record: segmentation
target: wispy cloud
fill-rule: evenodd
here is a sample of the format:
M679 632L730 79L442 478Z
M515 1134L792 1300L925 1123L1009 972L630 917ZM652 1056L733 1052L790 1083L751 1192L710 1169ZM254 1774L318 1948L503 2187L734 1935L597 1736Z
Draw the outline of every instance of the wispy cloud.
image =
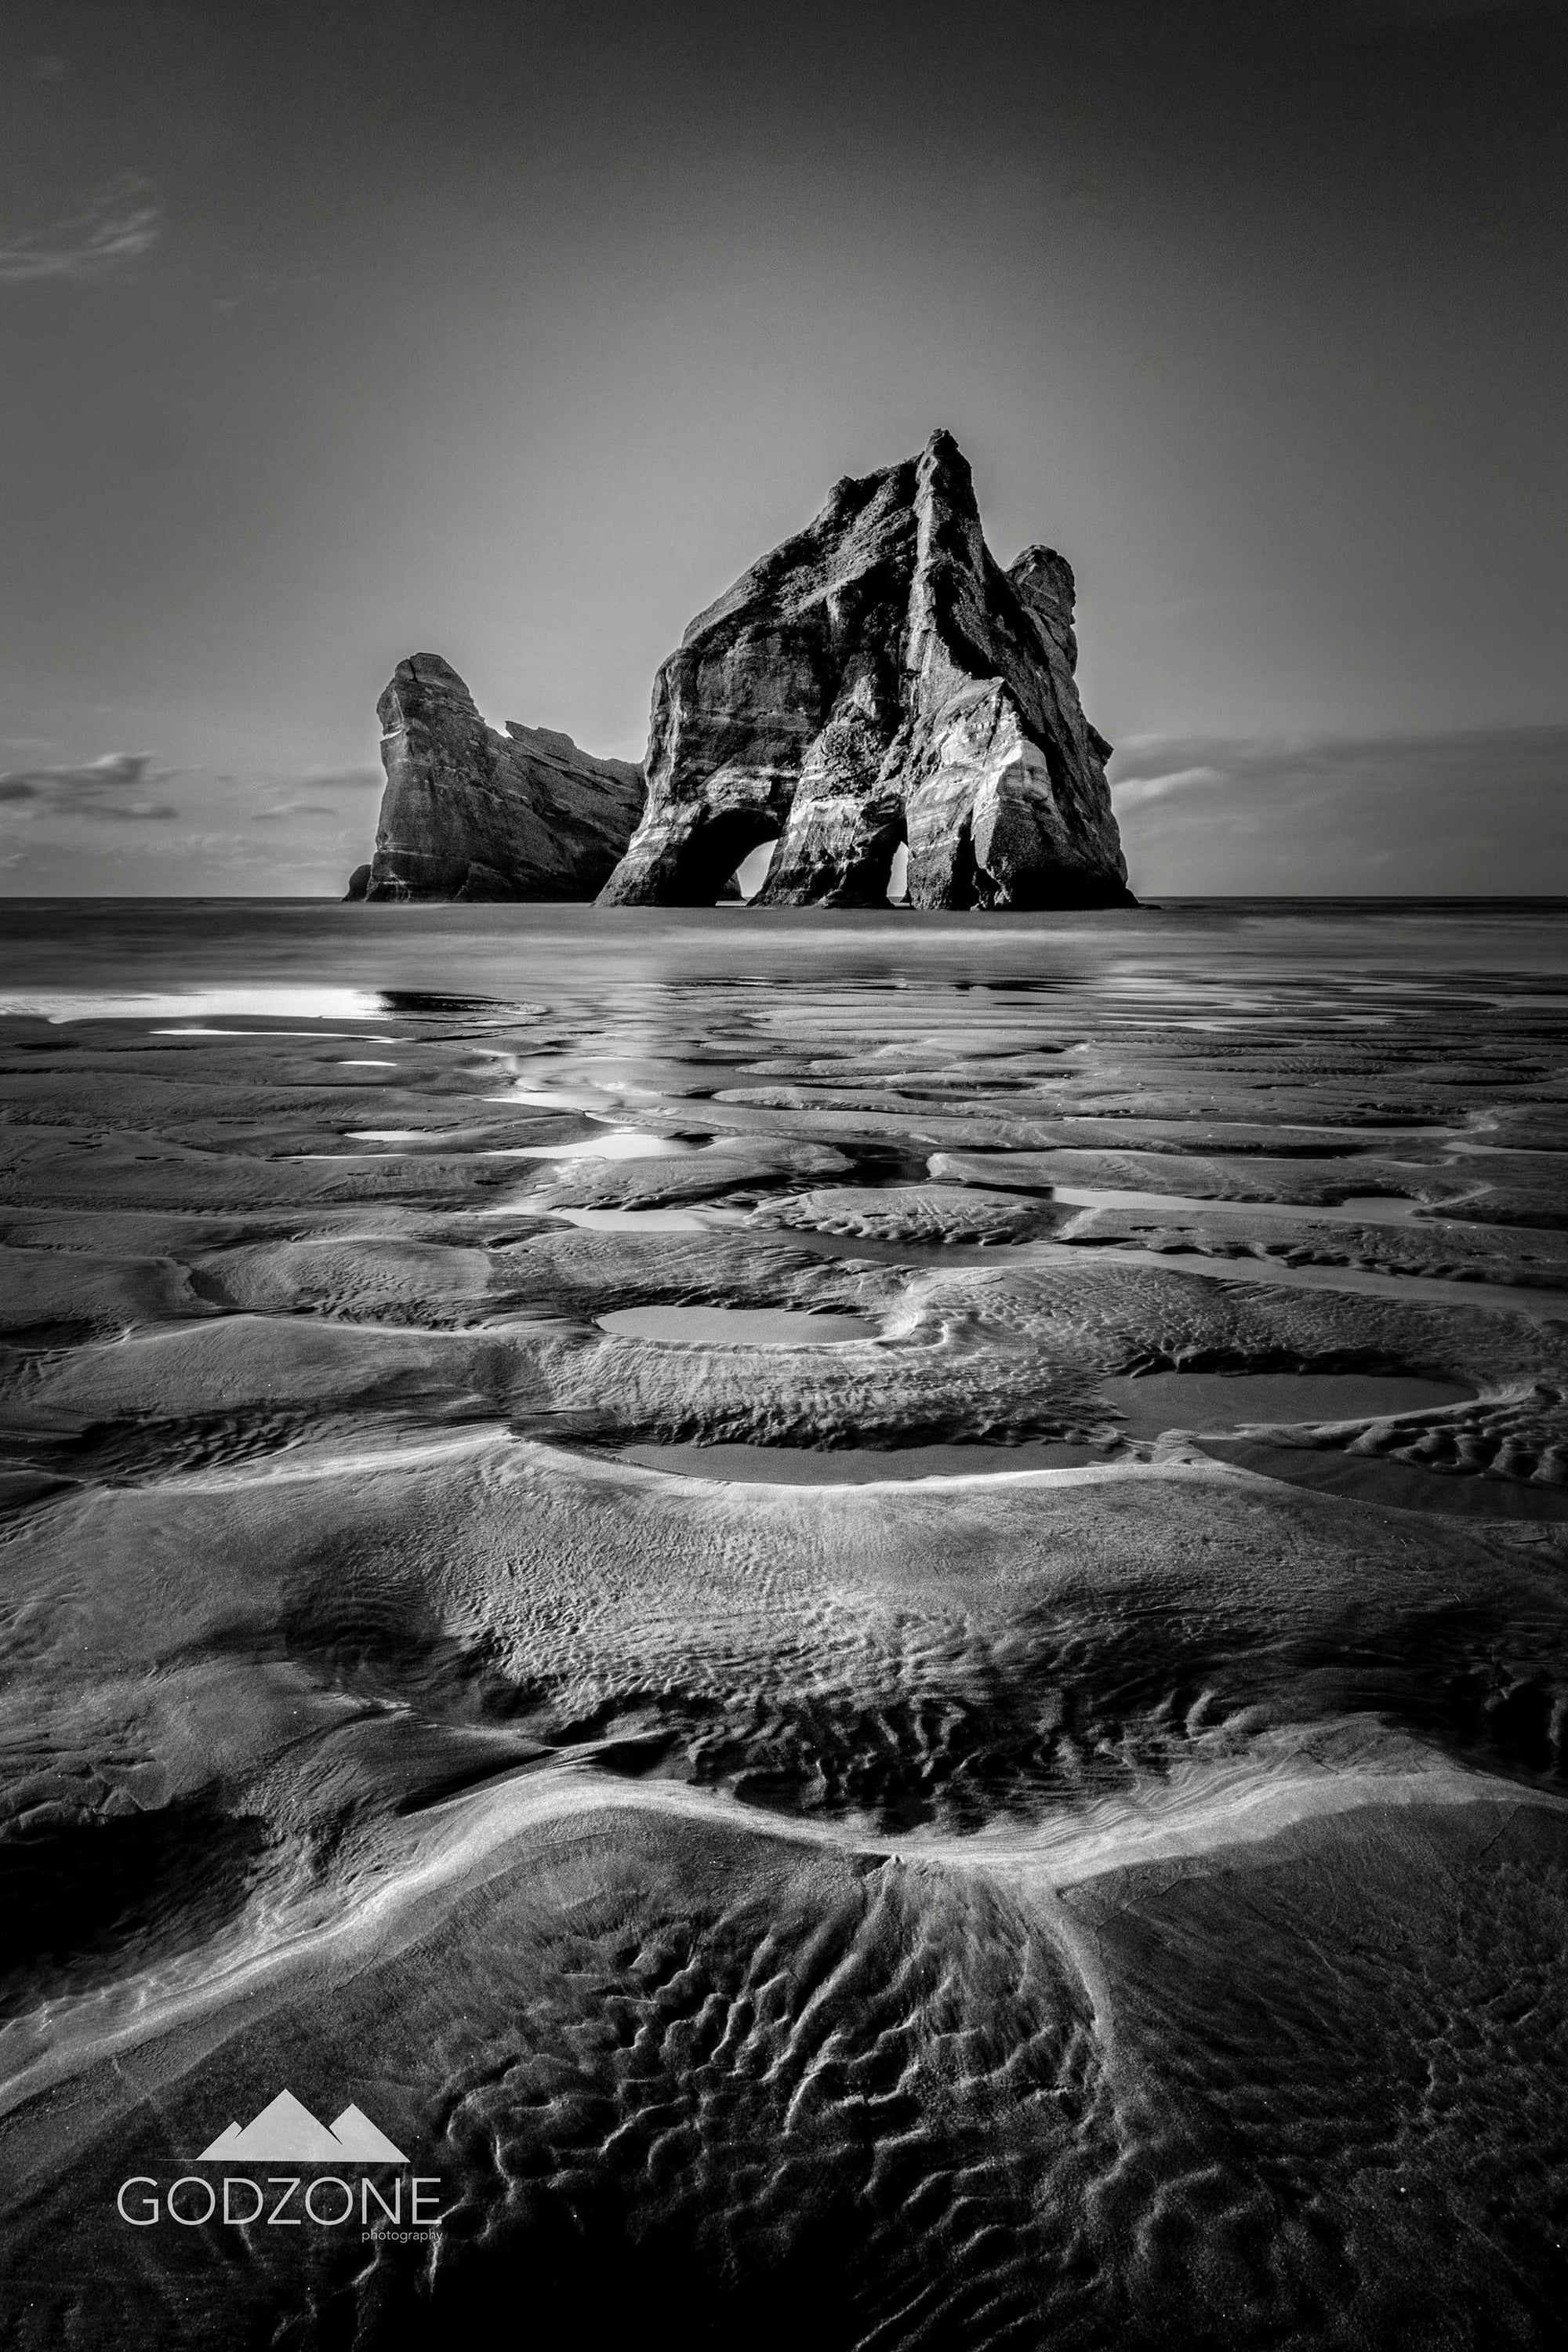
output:
M310 793L355 793L373 788L380 792L384 782L384 772L379 766L309 772L295 779L300 790Z
M295 786L291 796L251 811L251 823L326 817L341 823L361 823L364 812L353 803L382 789L384 779L381 770L370 768L310 773L278 782ZM333 795L333 800L321 800L312 796L322 793Z
M167 782L168 774L150 774L151 760L146 754L111 754L79 767L35 767L0 773L0 803L42 809L55 814L123 821L174 819L181 814L173 804L135 797L140 793Z
M1223 784L1228 781L1226 772L1218 768L1200 764L1144 776L1134 776L1120 782L1116 787L1116 803L1119 813L1202 785Z
M139 258L159 239L165 220L153 184L139 174L125 173L98 188L73 214L30 226L0 226L0 282L17 283L88 278L106 274Z
M1568 893L1568 725L1378 738L1301 737L1291 739L1142 738L1123 746L1112 763L1113 797L1137 887L1171 892L1486 895Z
M197 765L159 771L147 755L123 753L68 766L52 743L0 745L0 900L12 896L140 895L160 897L202 893L340 897L349 874L369 851L383 779L380 767L222 770Z

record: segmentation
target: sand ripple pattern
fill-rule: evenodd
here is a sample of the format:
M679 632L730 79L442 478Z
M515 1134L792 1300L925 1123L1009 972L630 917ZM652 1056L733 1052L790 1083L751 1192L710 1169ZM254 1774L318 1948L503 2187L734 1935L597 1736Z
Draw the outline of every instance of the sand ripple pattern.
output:
M593 917L460 908L449 993L390 986L365 1031L256 1012L170 1035L134 1013L0 1022L0 2329L25 2352L117 2352L124 2344L398 2352L570 2318L573 2342L875 2352L1314 2352L1538 2347L1568 2296L1568 994L1540 919L1181 913L947 929L893 916L739 933L732 918ZM125 2226L116 2185L200 2168L195 2151L288 2086L323 2116L356 2101L441 2189L436 2236ZM852 1485L729 1484L644 1466L626 1446L974 1447L974 1473ZM728 1309L729 1339L615 1337L598 1318L624 1307ZM747 1315L854 1317L800 1346L755 1345ZM1258 1412L1283 1377L1326 1383L1309 1422ZM321 917L322 969L363 949L353 909ZM1078 1444L1081 1466L1016 1470L1010 1443Z

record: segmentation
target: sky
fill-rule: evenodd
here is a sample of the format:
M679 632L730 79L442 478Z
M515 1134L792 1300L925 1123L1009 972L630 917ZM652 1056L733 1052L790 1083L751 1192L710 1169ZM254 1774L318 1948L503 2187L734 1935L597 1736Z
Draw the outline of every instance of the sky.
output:
M942 424L967 453L995 554L1044 539L1075 564L1085 708L1118 748L1110 773L1140 892L1568 892L1568 437L1563 434L1568 6L1555 0L799 0L763 11L722 0L6 0L0 42L0 891L336 895L372 841L379 785L375 697L404 654L445 654L489 716L564 729L595 751L640 757L653 672L696 611L819 508L833 480L911 455Z

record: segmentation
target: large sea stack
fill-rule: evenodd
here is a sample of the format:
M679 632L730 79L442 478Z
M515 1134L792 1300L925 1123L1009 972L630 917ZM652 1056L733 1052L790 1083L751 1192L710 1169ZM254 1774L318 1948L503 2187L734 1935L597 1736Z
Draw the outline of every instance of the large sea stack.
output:
M440 656L420 653L400 663L377 706L386 780L374 857L350 880L350 898L413 900L589 900L596 895L626 849L645 800L641 771L632 763L586 754L565 734L510 721L503 735L483 720L464 681Z
M907 842L909 900L927 909L1123 906L1132 902L1102 766L1110 748L1084 718L1074 680L1073 572L1054 550L1032 545L1004 571L985 545L967 464L949 434L936 432L919 458L837 486L813 524L759 562L694 622L655 680L643 821L603 893L602 904L710 905L752 848L778 837L758 904L855 906L884 904L893 855Z

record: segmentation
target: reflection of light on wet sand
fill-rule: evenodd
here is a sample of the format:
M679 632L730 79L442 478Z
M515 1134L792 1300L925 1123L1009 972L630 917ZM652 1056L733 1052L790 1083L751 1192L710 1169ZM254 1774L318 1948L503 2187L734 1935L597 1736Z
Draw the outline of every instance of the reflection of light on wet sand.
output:
M512 1148L503 1156L571 1159L581 1158L614 1160L685 1155L700 1150L701 1146L631 1129L606 1129L600 1134L573 1143Z
M32 1015L57 1024L96 1019L174 1020L185 1015L359 1021L385 1016L387 1006L380 992L353 987L262 985L245 988L187 991L166 994L105 994L85 990L8 993L0 997L0 1015Z
M715 1215L689 1209L653 1209L635 1210L608 1208L605 1209L550 1209L542 1213L587 1230L643 1232L647 1233L694 1233L712 1230ZM732 1222L743 1221L737 1213Z
M201 1024L184 1024L153 1027L149 1034L157 1036L199 1036L237 1038L267 1043L281 1039L307 1039L315 1042L399 1043L395 1037L375 1034L356 1036L350 1033L324 1032L321 1030L239 1029Z
M510 1088L504 1094L486 1095L479 1098L484 1101L511 1108L520 1104L548 1108L563 1111L584 1108L604 1098L600 1090L571 1092L562 1088L545 1089L518 1085Z
M1415 1216L1419 1203L1403 1196L1361 1194L1349 1195L1339 1204L1305 1204L1274 1201L1192 1196L1121 1188L1051 1185L1051 1199L1073 1207L1148 1210L1173 1214L1223 1213L1284 1219L1294 1222L1400 1223Z

